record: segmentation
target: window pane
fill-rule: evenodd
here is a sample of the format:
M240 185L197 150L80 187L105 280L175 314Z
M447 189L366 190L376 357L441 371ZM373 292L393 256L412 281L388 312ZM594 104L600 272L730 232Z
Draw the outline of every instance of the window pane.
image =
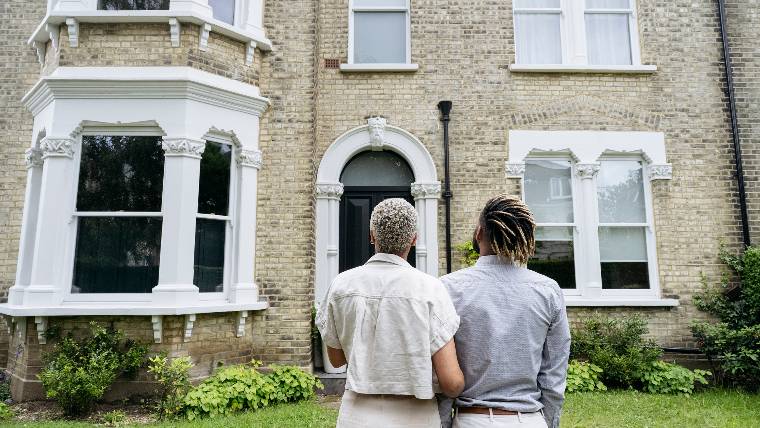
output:
M76 208L80 211L146 211L157 212L161 211L161 198L163 182L164 154L161 144L161 137L129 136L83 136L82 141L82 149Z
M515 17L515 31L517 62L521 64L562 64L562 59L560 25L560 14L535 13L517 13Z
M626 9L630 8L629 0L586 0L586 9Z
M540 273L553 279L564 289L576 289L575 278L574 253L573 236L572 227L560 227L554 228L538 227L536 231L536 253L528 263L528 268L536 272Z
M585 15L587 37L588 57L589 64L600 65L632 65L629 25L629 15L624 13L610 14L600 14L594 13Z
M227 222L222 220L196 219L195 255L194 256L194 284L199 287L200 292L222 292L224 279L225 234Z
M526 203L530 208L537 223L570 223L574 222L571 180L571 165L569 161L559 160L532 160L527 162L524 177L524 190Z
M235 0L208 0L208 3L212 10L213 16L216 19L229 24L234 24Z
M354 17L354 63L406 63L406 12L355 12Z
M99 0L98 9L103 10L168 10L169 6L170 0Z
M599 222L604 223L646 223L644 187L643 189L643 170L641 162L635 161L602 161L597 183L599 214Z
M365 151L353 157L345 167L341 175L340 181L346 186L399 186L408 187L414 180L414 174L406 161L400 156L394 152L386 151L379 152Z
M198 205L198 213L206 214L227 215L228 211L230 188L230 174L232 149L230 145L212 142L207 142L202 156L200 170Z
M81 217L78 222L72 293L150 293L152 288L158 284L158 275L162 220L158 218L96 217Z
M373 7L400 7L407 8L407 0L354 0L354 8Z
M560 8L560 0L514 0L514 8Z
M645 231L643 227L599 227L600 253L603 289L649 289L649 282Z

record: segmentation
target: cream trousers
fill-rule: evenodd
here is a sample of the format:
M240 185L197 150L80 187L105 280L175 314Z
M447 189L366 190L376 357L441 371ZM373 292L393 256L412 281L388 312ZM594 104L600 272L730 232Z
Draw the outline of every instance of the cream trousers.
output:
M385 396L356 394L352 391L346 390L342 399L336 428L440 428L441 424L436 399L423 400L408 396Z
M547 428L547 424L541 412L533 413L521 413L518 415L496 415L466 414L457 414L454 419L453 424L453 428Z

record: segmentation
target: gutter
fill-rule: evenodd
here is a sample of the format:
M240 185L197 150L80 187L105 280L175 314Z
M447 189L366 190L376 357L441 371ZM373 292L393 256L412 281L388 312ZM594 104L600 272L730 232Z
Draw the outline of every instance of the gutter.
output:
M725 0L718 0L720 31L722 41L727 87L733 144L734 154L734 159L736 166L736 173L742 228L743 243L745 248L751 245L745 184L740 137L739 138L735 93L729 43L726 26Z
M452 107L452 101L440 101L437 106L441 113L441 121L443 122L444 164L445 174L444 189L442 195L444 199L445 207L445 230L446 252L446 265L447 273L451 273L452 269L452 256L451 233L451 202L452 194L450 186L449 151L449 136L448 127L450 120L450 114Z

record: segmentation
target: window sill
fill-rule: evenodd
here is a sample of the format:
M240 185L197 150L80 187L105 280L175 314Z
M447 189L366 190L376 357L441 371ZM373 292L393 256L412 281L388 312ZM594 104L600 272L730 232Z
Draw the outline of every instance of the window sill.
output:
M376 63L372 64L340 64L340 72L416 72L419 68L419 64L405 64L383 63Z
M535 73L609 73L632 74L651 74L657 71L656 65L614 65L610 66L594 65L549 64L510 64L509 69L512 72Z
M145 316L160 315L173 316L194 314L251 311L258 311L267 309L269 305L266 301L262 301L243 303L231 303L215 301L205 303L201 301L196 305L153 305L149 302L118 302L112 303L100 301L98 302L65 302L60 305L35 307L0 304L0 314L14 317L37 316L104 316L108 315L129 316Z
M578 296L565 296L565 302L567 307L675 307L679 306L679 300L675 299L647 298L637 298L633 297L629 298L620 297L614 298L609 297L605 298L586 298Z
M252 41L256 43L256 47L264 51L272 51L272 42L261 34L256 34L246 30L192 11L161 10L141 11L114 11L92 10L74 10L72 11L54 11L45 17L35 30L28 43L39 42L46 42L50 39L50 35L46 28L48 24L53 25L65 24L66 18L73 18L82 23L162 23L167 24L167 32L169 18L175 18L182 23L190 23L202 26L203 24L208 23L212 25L211 31L245 43Z

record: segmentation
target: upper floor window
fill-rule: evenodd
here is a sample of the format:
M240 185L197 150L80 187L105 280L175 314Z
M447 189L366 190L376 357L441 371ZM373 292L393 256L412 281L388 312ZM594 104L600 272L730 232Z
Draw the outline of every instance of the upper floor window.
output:
M638 37L634 0L580 0L576 1L548 0L514 0L514 11L516 59L517 64L563 64L586 65L640 65Z
M100 0L98 3L98 9L105 10L169 10L170 0Z
M233 25L235 20L235 15L236 3L240 0L208 0L208 3L212 10L213 15L214 19Z
M349 64L368 64L372 63L389 64L402 64L411 62L410 45L410 9L409 0L350 0L349 29Z

